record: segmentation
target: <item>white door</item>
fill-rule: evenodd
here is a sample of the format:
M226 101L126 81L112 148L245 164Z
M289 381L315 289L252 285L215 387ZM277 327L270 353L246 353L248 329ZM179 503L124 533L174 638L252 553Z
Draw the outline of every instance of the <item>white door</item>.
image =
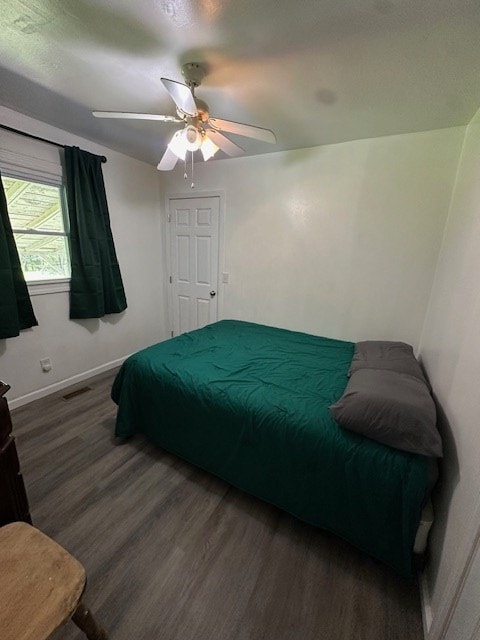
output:
M172 292L171 299L173 306L173 331L175 335L202 327L217 320L218 295L217 297L218 278L219 244L219 196L213 197L195 197L169 200L169 211L171 271L170 279Z

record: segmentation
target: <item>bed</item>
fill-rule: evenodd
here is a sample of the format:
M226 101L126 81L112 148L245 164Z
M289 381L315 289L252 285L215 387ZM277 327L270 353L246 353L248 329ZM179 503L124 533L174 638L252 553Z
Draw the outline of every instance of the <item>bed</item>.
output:
M112 390L112 398L118 405L116 436L123 439L140 432L157 445L218 476L235 486L281 508L307 522L333 532L404 575L411 575L414 542L428 488L428 458L394 449L338 427L327 408L342 395L348 381L347 374L354 352L354 343L330 339L236 320L224 320L142 350L126 360L117 375Z

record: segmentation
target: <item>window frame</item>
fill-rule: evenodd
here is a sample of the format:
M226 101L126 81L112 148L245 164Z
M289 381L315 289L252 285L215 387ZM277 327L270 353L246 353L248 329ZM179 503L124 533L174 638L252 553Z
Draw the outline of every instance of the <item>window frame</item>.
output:
M2 170L2 177L20 180L55 187L59 189L61 210L64 232L33 230L35 229L19 229L12 227L13 234L20 233L28 235L37 235L59 237L66 238L67 256L71 266L70 243L70 228L67 207L66 192L66 188L64 180L51 176L47 178L30 171L25 167L19 168L18 173L12 165L7 168ZM28 281L25 279L30 296L69 292L70 286L71 276L63 278L49 278L33 281Z

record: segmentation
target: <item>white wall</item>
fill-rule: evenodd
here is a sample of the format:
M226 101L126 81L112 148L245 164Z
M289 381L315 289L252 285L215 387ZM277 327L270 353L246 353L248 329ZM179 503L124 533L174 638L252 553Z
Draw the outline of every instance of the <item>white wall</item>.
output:
M417 345L431 283L464 128L405 135L195 165L197 192L221 188L226 194L225 269L230 273L230 283L225 285L223 315L353 340L371 337L402 339ZM181 166L170 174L159 174L155 168L0 106L1 123L108 156L108 163L103 165L113 232L129 305L126 313L101 320L75 321L68 320L68 293L32 297L39 325L15 338L0 342L0 376L11 384L10 401L109 363L168 336L165 293L164 242L160 225L158 180L160 176L163 197L166 192L192 192L185 185ZM47 375L40 370L39 359L50 356L54 368ZM19 148L30 152L29 141L17 137ZM45 155L57 153L54 147L39 144Z
M445 443L445 456L442 466L442 482L435 500L436 520L431 539L432 560L427 574L433 617L431 637L436 638L445 618L449 615L453 597L465 565L464 559L471 550L475 533L480 526L480 397L479 389L480 375L480 110L467 130L456 182L421 343L421 356L443 412L442 427ZM472 637L459 629L459 617L455 614L455 630L451 629L445 637L451 640L468 640ZM471 617L462 619L465 627L474 625L473 616L479 617L478 583L476 606L470 610ZM474 518L475 506L479 510Z
M200 194L204 191L224 189L226 198L225 268L230 275L230 283L224 286L223 317L243 319L344 339L399 339L418 345L432 283L465 127L394 136L244 158L212 161L195 165L195 191L190 190L190 181L183 180L183 165L160 177L164 193Z
M129 308L122 314L115 314L99 320L75 321L68 320L68 293L32 296L32 302L40 326L21 332L19 337L0 341L0 377L12 386L8 396L10 401L82 373L102 366L166 337L165 278L162 252L158 176L156 168L7 109L0 106L0 121L4 124L69 145L77 145L88 151L108 157L108 163L102 164L111 219L111 224ZM40 155L48 162L58 162L58 149L16 136L15 148L22 153ZM0 131L0 148L12 148L12 135ZM50 356L53 368L51 372L43 374L38 360Z

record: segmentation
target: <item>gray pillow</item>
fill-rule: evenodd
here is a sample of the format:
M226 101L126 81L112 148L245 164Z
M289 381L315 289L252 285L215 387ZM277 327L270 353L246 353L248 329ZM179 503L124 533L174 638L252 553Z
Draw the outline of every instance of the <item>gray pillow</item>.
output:
M362 369L352 374L342 397L329 408L335 421L344 428L356 432L381 443L402 450L433 457L442 457L442 442L436 427L436 410L434 402L425 383L413 376L386 370L370 369Z
M348 375L350 376L355 372L362 369L377 369L393 371L412 375L428 384L421 368L413 353L413 348L409 345L402 342L386 341L364 341L356 343L354 354Z

